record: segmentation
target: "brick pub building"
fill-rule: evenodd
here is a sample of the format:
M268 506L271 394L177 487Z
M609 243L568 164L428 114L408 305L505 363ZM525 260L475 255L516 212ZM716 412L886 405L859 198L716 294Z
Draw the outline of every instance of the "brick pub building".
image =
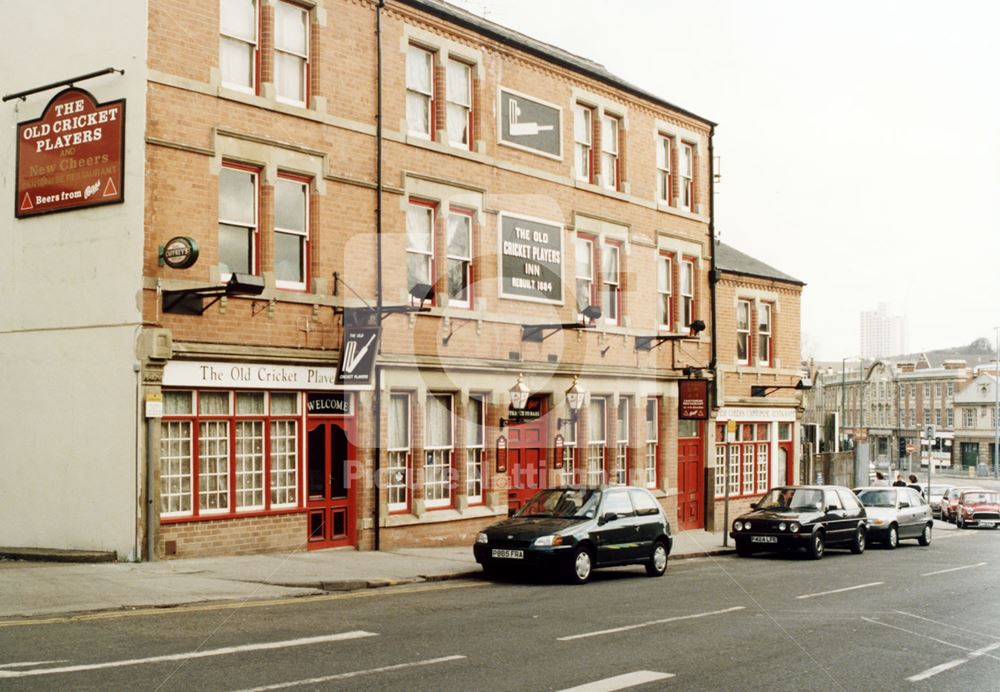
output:
M655 490L676 529L703 527L715 510L704 481L716 458L712 423L679 411L680 382L713 379L712 122L636 88L596 64L434 0L221 0L103 2L100 12L56 19L48 30L68 47L21 71L5 93L75 76L69 47L79 46L87 67L125 69L76 84L99 102L127 100L122 203L18 219L4 245L0 298L36 307L6 314L0 326L11 407L0 433L14 441L15 458L37 460L31 470L3 461L24 491L3 509L0 544L109 549L136 559L355 546L359 549L470 542L480 528L506 515L540 487L561 483L636 483ZM752 377L785 382L792 362L784 289L765 288L751 296L773 306L781 359ZM10 126L42 115L55 89L4 104ZM55 392L76 422L53 433L37 412ZM73 523L26 520L43 497L68 508ZM5 48L5 60L30 47L30 35ZM42 11L22 2L15 13L27 20ZM344 376L372 364L370 379ZM582 406L573 410L566 401L582 391ZM3 159L13 168L15 157L8 142Z

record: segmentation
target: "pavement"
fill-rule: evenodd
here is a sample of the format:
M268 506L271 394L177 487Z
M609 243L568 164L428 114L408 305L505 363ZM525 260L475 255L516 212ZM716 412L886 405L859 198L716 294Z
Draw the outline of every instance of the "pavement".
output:
M296 597L446 580L482 578L482 570L473 557L471 546L362 551L350 549L170 560L136 563L103 561L108 555L100 553L0 547L0 618L50 617L97 611L172 607L217 601L260 600ZM704 557L734 552L731 542L728 548L723 547L723 534L698 530L675 533L670 560Z

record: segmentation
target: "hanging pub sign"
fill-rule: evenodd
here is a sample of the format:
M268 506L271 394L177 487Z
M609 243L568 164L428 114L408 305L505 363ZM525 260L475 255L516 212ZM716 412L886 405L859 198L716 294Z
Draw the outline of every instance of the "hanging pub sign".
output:
M123 191L125 99L100 104L88 91L71 87L55 95L47 105L41 117L18 125L15 215L19 218L124 201Z
M562 260L563 228L561 224L502 213L499 218L499 261L500 297L505 298L555 304L563 303Z
M553 452L554 456L553 461L553 468L558 469L563 469L563 457L564 437L561 433L557 433L554 438L553 445Z
M505 473L507 469L507 438L501 435L497 438L496 447L496 473Z
M371 386L375 359L378 349L378 327L353 327L344 325L340 366L338 370L338 384Z
M708 416L709 403L708 398L708 380L703 379L679 380L679 419L706 420Z

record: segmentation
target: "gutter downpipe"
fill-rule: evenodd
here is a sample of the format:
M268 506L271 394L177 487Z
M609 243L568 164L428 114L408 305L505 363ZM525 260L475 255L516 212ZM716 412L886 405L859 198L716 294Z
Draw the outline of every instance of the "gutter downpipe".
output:
M714 403L717 411L719 407L718 395L719 391L719 378L717 370L717 311L716 288L718 277L715 261L716 257L714 188L715 184L714 159L714 135L715 125L711 124L708 145L709 185L709 228L710 250L709 261L710 265L709 278L711 333L711 353L710 368L713 378ZM730 500L729 486L729 445L725 444L726 453L725 490L723 525L723 546L728 547L729 506ZM706 503L714 501L714 489L712 500L706 497ZM705 454L709 453L706 448Z
M375 551L380 551L380 534L381 512L380 507L381 479L381 409L382 400L381 375L382 369L377 360L382 348L381 329L383 308L382 255L382 202L383 190L382 167L383 146L382 77L382 45L381 12L385 4L385 0L376 0L376 87L377 91L376 98L376 302L375 315L378 337L378 350L374 370L374 425L373 496L374 503L373 522L373 547Z

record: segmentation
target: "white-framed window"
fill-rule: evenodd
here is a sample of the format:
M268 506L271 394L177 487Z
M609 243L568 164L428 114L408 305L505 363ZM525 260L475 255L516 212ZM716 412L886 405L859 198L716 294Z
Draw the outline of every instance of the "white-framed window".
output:
M586 307L596 303L594 273L594 241L591 237L583 236L578 234L575 240L575 268L577 311L581 314Z
M725 491L726 449L726 443L716 444L714 471L714 493L715 497L725 497ZM726 426L722 426L723 432Z
M672 167L673 141L671 137L659 133L656 137L657 196L658 202L672 206L672 196L673 186Z
M573 485L577 483L577 422L571 422L570 424L563 427L564 435L562 455L562 483L565 485Z
M433 67L434 57L433 52L412 44L407 47L406 62L406 116L409 134L428 139L433 139L433 102L434 98L433 79Z
M942 424L942 414L941 409L935 409L935 425L940 427Z
M297 506L298 500L299 420L299 398L296 393L286 392L275 392L270 395L271 414L270 431L270 487L272 508Z
M646 401L645 414L646 441L645 446L645 482L647 487L654 488L659 486L658 463L658 440L659 418L659 403L657 397L648 397Z
M309 240L309 182L300 179L279 175L275 188L274 255L275 284L278 288L305 289L307 278L307 251Z
M454 447L453 424L453 396L449 394L428 394L425 409L425 424L424 447L425 454L424 483L424 492L425 506L430 509L451 506L452 458Z
M410 419L410 396L406 393L392 393L390 397L388 413L388 434L386 479L387 497L387 507L389 512L398 512L407 510L409 506L409 485L411 450Z
M446 125L449 144L466 149L471 149L472 107L472 67L466 63L449 58L446 69Z
M192 510L193 466L193 397L191 391L164 391L163 395L164 413L165 417L185 417L185 419L164 419L161 423L160 450L160 516L165 517L190 514Z
M763 442L757 444L757 485L756 492L763 493L769 489L769 443Z
M768 303L760 303L757 315L757 364L761 366L770 366L772 363L772 305Z
M673 326L673 260L669 254L661 253L658 257L657 263L658 299L658 324L661 329L671 330Z
M680 207L687 211L693 211L694 207L694 145L687 143L682 143L681 147L680 174Z
M681 323L681 329L688 329L695 318L695 278L694 262L690 260L685 259L680 262Z
M257 0L220 0L220 29L219 60L221 80L226 87L255 94L257 81L258 41Z
M227 164L221 168L219 176L219 262L222 279L227 280L232 273L255 274L256 270L259 196L258 191L258 171Z
M616 419L616 439L615 462L613 477L613 483L623 485L628 483L628 464L630 433L630 418L631 400L626 397L619 397Z
M736 362L739 364L749 364L750 335L750 316L751 308L750 301L744 300L737 301L736 320Z
M620 246L616 243L609 243L604 244L602 255L602 303L604 318L606 323L615 325L620 324L621 318L620 312L621 302L620 267Z
M946 393L949 398L954 396L954 386L955 386L953 382L949 382L948 384L947 382L947 388Z
M285 0L278 0L275 6L274 51L274 63L276 98L280 101L305 106L307 102L309 53L309 12L307 8Z
M599 397L592 397L588 408L588 437L586 479L587 485L594 486L605 484L606 443L607 437L607 400Z
M740 484L741 458L741 446L737 444L729 444L730 453L729 472L729 496L738 496L741 492Z
M468 308L472 308L472 217L470 213L453 210L449 211L447 233L447 287L450 306Z
M610 190L621 190L621 174L619 154L621 122L619 117L604 113L601 118L601 175L603 186Z
M471 394L466 405L466 437L465 441L466 451L466 494L469 504L478 504L483 502L483 474L485 447L485 396L481 394Z
M975 408L963 408L963 427L968 428L972 428L976 427L976 423Z
M573 106L574 118L574 164L576 179L586 182L593 182L594 178L593 145L593 126L594 110L590 107L578 103Z
M407 265L407 289L411 288L418 283L433 284L434 223L435 211L433 205L421 202L411 201L406 211Z
M748 495L753 494L755 485L756 456L755 451L756 451L754 444L743 445L743 494Z
M229 480L230 467L229 463L230 453L229 443L230 417L232 412L231 391L207 391L198 393L198 411L200 419L198 430L198 482L199 510L200 514L228 513L230 509ZM215 416L223 417L216 420Z
M260 510L264 508L265 485L264 480L265 460L265 397L263 392L236 392L235 451L235 472L234 476L237 508L244 511Z

